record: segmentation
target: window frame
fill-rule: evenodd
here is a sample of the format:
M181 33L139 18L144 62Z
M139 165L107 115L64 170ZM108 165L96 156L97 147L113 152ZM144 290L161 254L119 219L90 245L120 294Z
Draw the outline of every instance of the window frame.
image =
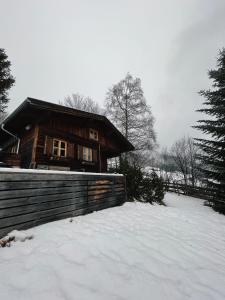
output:
M65 140L57 139L53 138L53 142L52 155L56 157L60 157L65 158L67 157L67 142ZM64 150L65 150L65 155L61 155L61 151ZM53 144L55 144L55 142L58 142L59 143L57 147ZM65 148L61 147L62 143L66 144L65 145ZM56 152L57 150L57 155L54 154L55 150L56 149L57 149Z
M97 130L92 128L90 128L89 131L89 138L93 140L98 141L99 139L99 135ZM96 138L94 137L95 135L96 133Z
M12 154L17 154L17 146L15 143L12 147L11 145L10 152Z
M83 146L82 147L82 160L88 162L93 162L93 149L89 147Z

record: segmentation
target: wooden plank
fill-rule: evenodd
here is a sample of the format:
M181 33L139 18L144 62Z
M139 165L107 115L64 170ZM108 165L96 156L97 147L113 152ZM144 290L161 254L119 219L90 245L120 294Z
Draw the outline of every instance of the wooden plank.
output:
M91 191L92 192L88 191L87 195L89 196L87 197L92 196L99 195L107 193L113 193L113 190L109 189L103 189L105 190L101 190Z
M0 209L0 219L13 216L22 215L33 212L36 212L38 208L37 204L34 205L20 206L12 208Z
M78 205L74 206L74 209L71 209L71 207L65 207L60 209L56 209L42 212L41 217L39 222L43 222L40 220L44 219L45 221L48 220L56 220L56 216L59 215L67 213L69 217L70 216L78 215L83 214L80 212L90 212L95 210L99 210L103 208L110 207L118 202L119 202L119 200L113 197L107 202L99 204L93 203L88 205L83 203L80 204L82 205L76 206Z
M90 185L92 186L88 186L88 189L89 191L103 189L112 189L112 185Z
M88 207L90 213L91 210L92 211L96 211L111 207L116 205L119 204L119 199L113 199L113 200L99 204L91 206Z
M87 191L88 196L96 195L101 194L108 193L114 191L111 189L102 189L100 190L95 190Z
M38 220L38 225L44 224L49 222L56 221L67 218L73 217L73 211L68 211L70 212L65 212L54 215L50 215L46 217L44 217Z
M123 187L124 188L125 187L125 183L121 184L115 184L114 187L117 188Z
M35 213L23 214L25 215L16 216L0 219L0 228L4 228L5 227L10 226L27 222L32 221L36 221L38 218L38 212L33 212Z
M101 180L96 180L90 181L89 179L88 184L90 186L105 185L112 185L114 183L113 180L107 180L103 179Z
M43 210L47 210L53 208L61 207L74 204L74 206L77 202L80 203L85 203L87 202L87 198L82 198L82 200L75 198L67 198L69 199L64 199L56 201L50 201L46 202L38 203L22 206L12 207L13 208L0 209L0 219L3 218L7 217L20 215L29 213L34 212L42 211ZM76 200L80 200L81 201L76 201Z
M23 223L30 221L34 221L35 224L38 223L38 220L44 217L49 215L53 215L59 213L69 212L73 210L75 210L75 204L71 204L73 205L65 205L67 206L57 208L40 211L38 211L31 213L21 215L17 216L9 217L1 219L0 220L0 228L4 228L5 227Z
M112 193L114 192L106 192L108 193L104 193L93 195L89 195L88 197L88 201L94 200L98 200L106 198L114 194Z
M8 233L9 232L14 229L25 229L38 225L51 221L55 221L61 219L73 216L73 217L84 214L110 207L117 205L119 205L123 203L123 199L117 198L112 198L112 200L108 199L108 202L100 205L90 205L87 207L78 208L78 207L74 210L69 210L65 209L62 211L61 209L59 213L52 215L52 210L49 211L50 215L46 213L44 217L40 218L20 224L16 224L6 227L0 229L0 235L1 237ZM8 224L9 223L4 223L4 225Z
M114 190L117 191L124 191L124 187L122 187L116 188L116 186Z
M55 208L58 208L67 206L71 206L71 209L74 205L75 207L81 203L87 203L87 198L82 198L82 201L79 201L77 202L78 199L71 198L73 199L68 199L57 201L51 202L47 202L40 204L39 205L38 209L40 210L38 211L43 211Z
M30 197L19 198L3 200L0 200L0 209L3 208L8 208L18 206L23 206L31 204L60 200L69 199L73 198L74 199L86 199L87 197L86 191L80 191L82 192L70 193L62 194L46 195Z
M117 197L112 194L110 195L106 195L108 196L103 197L100 199L93 199L95 198L91 199L88 199L88 205L90 206L95 204L99 204L98 205L102 203L106 202L106 203L112 200L112 199L116 199ZM79 206L79 204L76 205Z
M51 215L44 217L39 220L38 219L38 224L44 224L48 222L55 221L66 218L73 217L85 214L87 213L87 209L85 208L77 210L75 210L69 211L71 212L66 212L53 215Z
M114 184L120 183L124 183L125 179L125 177L123 176L115 176L114 179Z
M29 222L28 222L20 224L10 226L3 228L0 229L0 238L3 237L13 230L23 230L28 229L32 227L36 226L36 222L32 221L31 221Z
M46 195L66 193L75 193L80 191L84 191L87 189L86 186L73 186L71 187L47 188L41 189L43 188L38 189L34 189L18 190L14 190L10 191L10 190L0 192L0 199L20 198L25 197L30 197L35 196Z
M100 203L96 203L95 201L89 202L85 202L87 203L82 202L79 204L73 203L75 204L69 205L65 205L67 206L52 209L41 211L39 217L40 219L53 216L59 214L67 212L72 212L78 210L85 209L89 209L101 207L105 207L109 206L113 203L115 203L122 200L119 198L117 198L113 196L104 199L107 201Z
M92 205L96 205L101 207L102 204L103 206L104 202L107 207L107 205L110 206L110 202L115 200L117 202L122 204L123 202L124 204L124 197L120 196L119 197L115 196L109 196L109 197L101 199L101 201L95 200L89 201L89 206L87 207L91 207Z
M30 188L36 189L41 187L42 188L62 187L79 186L87 185L87 182L85 181L81 181L69 180L71 181L63 180L64 181L59 180L55 181L57 180L52 181L48 180L48 181L23 181L4 181L0 182L0 191L5 190L13 190L28 189L32 189Z
M39 212L39 219L43 218L50 215L53 215L66 212L71 212L71 211L76 209L75 204L70 204L72 205L68 205L61 207L45 210Z

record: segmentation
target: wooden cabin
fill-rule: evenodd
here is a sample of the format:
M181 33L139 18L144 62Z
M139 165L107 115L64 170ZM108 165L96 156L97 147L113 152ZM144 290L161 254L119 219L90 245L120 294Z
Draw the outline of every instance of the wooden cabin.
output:
M133 146L105 116L86 112L63 106L31 98L27 98L1 125L0 134L0 161L11 167L16 167L32 169L63 170L94 172L107 172L107 159L119 156L121 153L134 150Z

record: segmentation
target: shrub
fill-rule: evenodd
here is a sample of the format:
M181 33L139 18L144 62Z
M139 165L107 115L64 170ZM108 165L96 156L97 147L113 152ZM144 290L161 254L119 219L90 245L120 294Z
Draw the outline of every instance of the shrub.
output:
M151 203L156 202L159 204L165 205L163 201L165 191L162 178L161 178L154 172L153 172L150 174L145 175L142 181L142 193L141 191L143 201L146 202Z
M123 174L126 176L127 198L128 201L138 201L151 203L156 202L160 204L164 204L163 200L165 192L164 188L163 181L154 171L150 174L144 174L139 166L134 163L132 165L125 159L121 159L120 163L120 167L117 169L112 169L109 171L115 171Z
M120 167L120 172L126 176L127 199L129 201L133 201L135 200L140 201L141 199L141 195L142 191L141 190L141 186L143 178L143 175L141 169L135 165L131 166L131 164L130 166L127 160L121 160Z

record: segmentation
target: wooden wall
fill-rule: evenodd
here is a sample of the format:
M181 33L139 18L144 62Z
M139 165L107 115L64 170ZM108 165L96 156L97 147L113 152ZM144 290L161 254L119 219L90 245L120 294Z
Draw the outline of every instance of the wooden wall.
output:
M32 160L32 154L33 146L35 135L35 128L32 128L28 131L24 131L23 136L21 139L20 148L19 152L21 156L21 164L20 164L22 168L30 168L30 167Z
M90 174L70 172L70 173L42 171L31 171L23 170L19 171L11 170L7 171L0 169L0 238L15 229L21 230L52 221L75 216L82 215L106 208L122 204L126 200L125 177L120 175L96 174Z
M99 159L98 161L99 153L99 142L89 139L88 136L86 138L78 135L73 134L57 129L57 131L48 126L41 125L39 126L38 135L36 149L36 153L35 157L36 165L50 165L69 166L70 170L74 170L78 171L84 169L88 172L99 172ZM53 138L65 140L67 143L67 157L63 158L55 157L52 154ZM83 163L81 159L78 159L78 145L80 145L92 148L96 153L96 160L90 163ZM101 156L101 171L106 173L107 169L107 158L103 153ZM74 128L74 131L78 128ZM48 146L51 145L51 147Z

